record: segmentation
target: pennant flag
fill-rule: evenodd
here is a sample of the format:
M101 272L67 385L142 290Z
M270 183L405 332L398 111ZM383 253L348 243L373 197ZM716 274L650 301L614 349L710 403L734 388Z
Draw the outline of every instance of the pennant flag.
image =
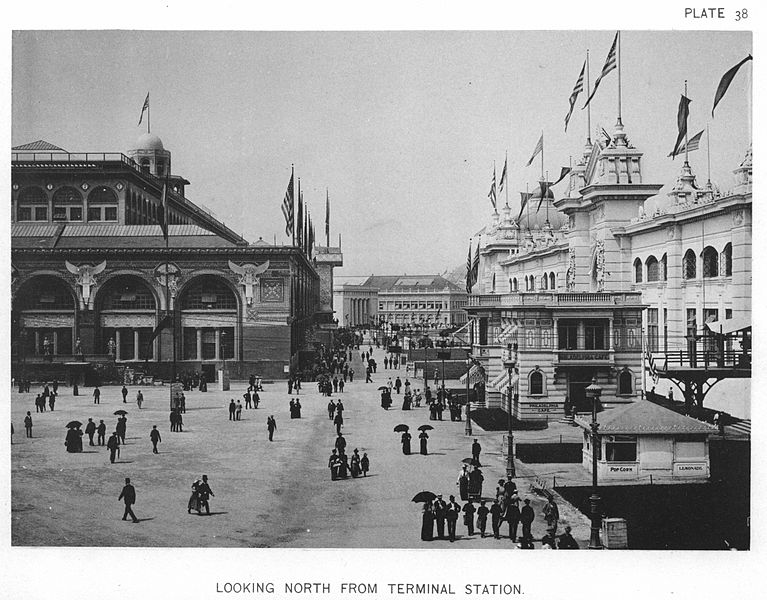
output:
M567 115L565 119L565 133L566 131L578 96L583 90L584 75L585 71L586 63L585 59L583 65L575 85L568 100L570 107Z
M521 218L522 212L523 212L529 200L533 194L530 192L520 192L521 198L521 205L519 214L517 220L518 223Z
M543 132L538 141L531 157L526 165L526 166L530 166L537 155L543 151Z
M308 207L305 207L304 212L303 238L304 249L305 253L309 254L309 230L308 211Z
M296 237L298 241L299 248L306 251L304 229L304 216L303 193L299 188L298 201L298 205L296 223L296 231L297 229Z
M605 139L607 147L612 142L612 138L610 134L602 127L601 126L600 131L600 132Z
M752 59L752 55L749 54L748 56L733 67L724 74L717 88L715 95L712 111L712 117L713 119L715 109L718 103L720 102L738 71L744 64Z
M598 140L592 146L591 154L590 154L585 173L586 186L591 183L593 176L596 171L596 167L602 152L602 147Z
M538 205L536 209L536 214L540 210L543 200L546 198L552 184L549 182L542 180L538 182L541 194L540 200Z
M478 242L475 253L472 265L472 286L477 283L478 279L479 271L479 263L480 259L479 252L479 242Z
M330 246L329 235L330 237L330 214L329 193L326 189L326 208L325 225L325 229L327 245Z
M683 95L681 95L678 111L678 115L677 119L678 123L678 136L673 150L670 155L672 157L678 154L681 150L681 146L687 132L687 121L689 114L689 105L691 100Z
M616 34L601 73L595 82L593 89L583 108L585 109L593 98L602 79L609 73L616 68L617 64L616 59L616 48L619 35L620 32L616 32Z
M151 346L154 341L159 335L163 329L172 325L173 321L173 316L169 314L164 316L153 331L149 339L146 344L146 351L145 355L149 355Z
M700 143L704 130L702 130L691 138L689 140L687 144L682 144L682 147L678 150L677 154L680 154L686 151L689 152L699 149ZM674 153L669 153L668 157L675 157Z
M159 222L163 235L166 242L168 241L168 218L167 195L167 181L163 183L161 202L161 210L158 216L160 223Z
M549 185L553 187L562 181L571 171L571 167L562 167L561 170L560 177L554 182Z
M292 172L289 183L282 205L282 211L286 221L286 235L293 237L294 230L294 176Z
M466 279L466 289L467 293L471 293L472 285L472 260L471 243L470 239L467 261L466 266L467 270Z
M496 173L494 167L493 177L491 187L488 196L492 204L495 211L497 212L497 207L496 209L497 204L496 189Z
M140 118L138 122L137 126L141 124L143 119L144 112L148 110L149 108L149 93L147 93L147 95L143 104L140 115Z
M505 160L503 169L498 188L499 193L502 192L506 183L507 175L507 157Z

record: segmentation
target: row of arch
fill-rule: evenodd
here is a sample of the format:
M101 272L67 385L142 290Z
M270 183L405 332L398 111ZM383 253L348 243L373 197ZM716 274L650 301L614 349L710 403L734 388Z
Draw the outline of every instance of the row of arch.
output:
M550 272L548 273L544 273L538 278L532 275L526 276L524 278L524 291L549 290L556 290L556 276L554 272ZM509 280L511 292L515 292L519 291L520 280L515 277Z
M692 249L688 249L685 253L682 260L682 279L687 280L693 280L698 278L699 270L703 278L713 278L721 276L732 277L732 244L727 242L720 254L714 246L706 246L699 255ZM643 263L640 258L636 258L633 262L635 283L666 281L668 276L667 269L667 257L665 253L659 262L652 254Z
M545 374L540 368L537 367L528 373L528 395L533 396L543 396L547 395L547 382ZM634 384L635 378L633 373L629 368L625 368L618 373L617 384L617 395L630 395L634 393Z
M117 212L118 196L114 190L107 186L97 186L84 197L79 190L71 186L61 186L50 195L42 188L35 185L21 189L17 197L16 206L16 220L21 221L48 221L48 208L50 202L52 221L117 221ZM85 212L82 211L85 199Z

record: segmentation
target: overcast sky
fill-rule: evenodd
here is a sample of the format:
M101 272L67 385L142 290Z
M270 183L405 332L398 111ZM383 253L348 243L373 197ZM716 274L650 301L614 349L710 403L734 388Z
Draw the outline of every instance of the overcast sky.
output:
M488 221L491 209L487 196L495 161L499 177L508 150L511 206L518 207L520 193L540 176L540 162L524 167L542 131L545 138L545 167L551 177L582 152L586 127L585 94L580 97L566 135L563 131L569 96L589 48L592 83L600 72L615 32L376 32L370 33L84 32L26 31L13 34L12 144L17 145L43 139L72 152L125 152L145 129L136 125L145 95L151 93L151 127L172 153L173 171L191 181L186 195L249 240L287 241L280 207L294 162L320 238L324 243L324 200L327 187L332 203L332 243L342 234L345 265L338 275L439 273L465 260L468 238ZM741 70L711 120L711 108L716 87L723 73L751 52L751 33L723 32L622 32L623 122L631 142L644 152L643 166L645 182L672 184L682 163L666 158L675 141L677 106L687 78L691 105L690 134L711 125L711 180L725 190L734 185L732 171L742 159L750 139L751 63ZM617 70L603 80L592 104L592 127L613 128L617 113ZM690 159L701 184L706 180L705 143Z

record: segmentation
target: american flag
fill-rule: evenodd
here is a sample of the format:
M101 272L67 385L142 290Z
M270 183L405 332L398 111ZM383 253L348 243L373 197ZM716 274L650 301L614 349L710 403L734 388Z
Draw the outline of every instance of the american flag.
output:
M594 96L601 81L606 75L616 68L617 64L616 53L617 42L618 42L620 32L617 31L613 42L600 75L595 82L593 89L583 108L586 108Z
M286 221L286 234L292 238L294 230L294 175L292 172L289 183L282 205L282 211Z
M543 151L543 133L542 133L537 143L532 155L529 160L526 166L530 166L535 158L539 153Z
M149 94L148 92L142 107L139 121L137 126L141 124L143 119L143 113L149 109Z
M471 290L473 286L472 275L472 260L471 243L470 239L466 268L467 268L466 283L466 289L467 293L471 293Z
M699 149L700 143L704 130L702 130L691 138L689 140L687 144L683 144L675 154L673 152L668 154L669 157L675 157L676 154L680 154L686 151L689 152Z
M498 189L499 192L503 191L504 187L506 183L507 175L507 157L505 160L503 169L499 184Z
M495 168L494 166L493 177L491 187L488 196L493 206L494 210L496 210L497 203L496 188L496 175Z
M578 96L583 90L584 74L585 72L586 62L585 59L582 68L572 92L569 98L569 104L570 106L569 111L565 119L565 133L566 131Z

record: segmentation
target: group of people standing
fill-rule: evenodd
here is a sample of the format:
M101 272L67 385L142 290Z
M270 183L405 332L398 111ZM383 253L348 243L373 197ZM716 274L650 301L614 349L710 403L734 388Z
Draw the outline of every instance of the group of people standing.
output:
M345 454L346 441L340 433L336 442L336 447L333 449L328 461L328 467L331 472L331 480L344 479L349 477L356 478L360 476L366 477L370 467L370 462L366 452L361 457L357 448L354 449L350 458Z

